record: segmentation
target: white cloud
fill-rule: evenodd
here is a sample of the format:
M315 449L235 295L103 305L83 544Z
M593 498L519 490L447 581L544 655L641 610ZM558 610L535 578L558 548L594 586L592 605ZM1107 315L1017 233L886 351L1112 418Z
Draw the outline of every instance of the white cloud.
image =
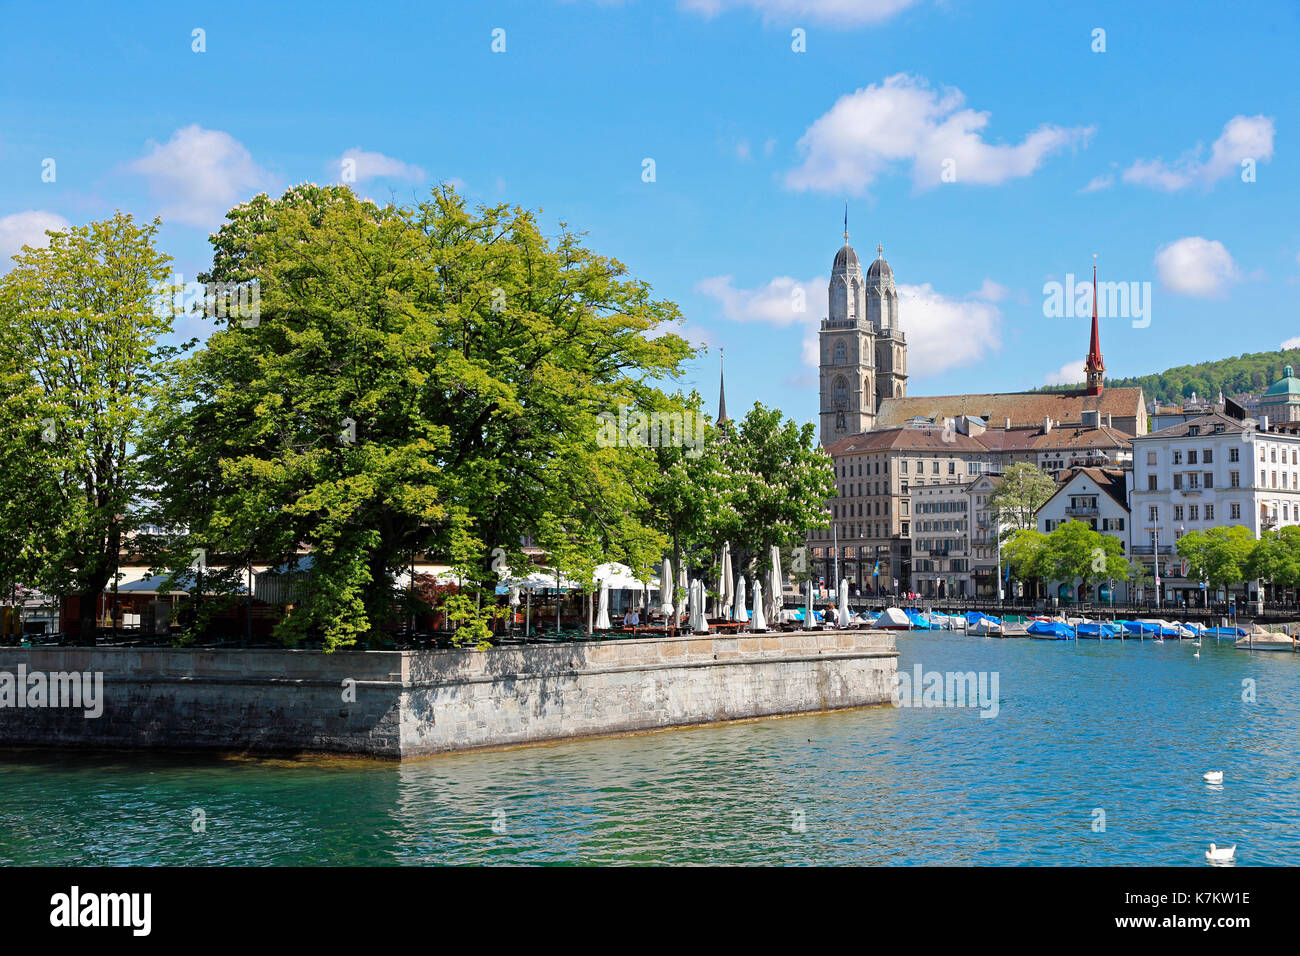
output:
M712 18L732 9L748 8L760 13L768 21L798 17L835 26L857 26L882 22L916 4L919 0L679 0L680 7Z
M128 165L129 170L146 178L154 195L164 203L160 213L163 219L196 226L206 226L220 220L231 207L257 190L271 186L271 176L255 163L249 151L228 133L206 129L194 124L177 130L165 145L150 141L150 153Z
M1090 180L1088 184L1079 191L1083 193L1089 193L1103 190L1108 188L1113 184L1114 178L1113 174L1108 173L1099 175Z
M740 140L736 145L735 150L738 159L742 161L749 161L752 157L752 152L748 140Z
M0 217L0 273L8 271L12 266L11 257L18 253L25 244L36 248L43 247L48 244L47 230L59 231L68 227L68 221L55 213L37 210L31 210Z
M1198 297L1223 297L1229 286L1240 278L1240 271L1226 248L1221 242L1197 236L1182 238L1162 246L1156 251L1155 262L1159 279L1170 290L1179 294Z
M1275 128L1272 118L1261 115L1250 117L1239 115L1228 121L1221 134L1212 145L1208 159L1202 160L1203 147L1199 144L1172 163L1165 163L1162 159L1138 160L1122 173L1125 182L1173 192L1195 185L1207 187L1220 179L1239 173L1244 158L1266 163L1272 159Z
M1286 340L1281 343L1280 348L1284 350L1295 349L1300 348L1300 335Z
M916 188L926 189L939 185L947 169L955 183L991 185L1032 174L1049 155L1071 145L1087 142L1093 128L1042 125L1016 145L990 144L981 137L991 114L964 108L964 95L951 87L939 92L930 89L923 78L898 74L841 98L809 127L797 144L804 156L802 165L786 174L786 184L789 188L845 192L860 196L874 180L898 165L909 164Z
M1074 385L1084 382L1086 377L1085 368L1086 362L1083 358L1075 361L1068 362L1059 369L1048 374L1044 380L1044 385Z
M355 147L347 150L337 159L333 161L330 169L342 178L346 164L350 164L355 179L343 181L360 183L377 178L391 178L414 182L424 181L425 171L417 166L411 165L378 152L366 151Z
M936 291L929 285L898 285L900 324L907 337L909 370L914 377L925 377L953 368L974 364L1001 347L1001 311L995 303L1006 296L1007 289L987 278L979 290L965 297L950 297ZM701 279L695 289L719 303L723 316L733 321L761 323L781 328L797 325L802 331L800 353L804 366L816 368L819 362L818 332L826 301L826 278L820 277L805 281L782 275L754 289L736 288L731 275Z

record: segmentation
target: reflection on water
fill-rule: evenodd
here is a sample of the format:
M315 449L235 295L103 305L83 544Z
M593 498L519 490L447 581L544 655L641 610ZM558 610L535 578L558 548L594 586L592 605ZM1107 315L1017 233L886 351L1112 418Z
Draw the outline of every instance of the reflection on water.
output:
M918 634L900 636L902 668L999 672L1001 703L996 719L980 719L978 709L873 709L392 764L351 760L265 760L59 753L0 754L0 863L96 864L769 863L808 864L1203 864L1207 845L1236 843L1241 864L1300 864L1300 835L1293 823L1300 806L1300 660L1286 653L1247 653L1206 641L1197 660L1190 644L1026 641ZM1226 772L1223 786L1207 786L1200 776L1218 768ZM1255 704L1243 700L1243 681L1254 681ZM194 832L195 809L206 816L204 832ZM1093 832L1098 810L1104 811L1105 832Z

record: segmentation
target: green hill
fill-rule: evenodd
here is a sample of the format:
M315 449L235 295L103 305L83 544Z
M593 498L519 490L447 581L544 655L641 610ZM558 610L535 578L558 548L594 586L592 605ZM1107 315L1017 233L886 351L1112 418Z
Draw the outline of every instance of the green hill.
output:
M1239 356L1191 365L1177 366L1155 374L1124 378L1106 378L1106 387L1143 387L1147 401L1155 400L1171 403L1178 403L1196 393L1199 398L1215 398L1220 390L1227 396L1262 392L1283 376L1283 366L1290 365L1300 368L1300 348L1295 349L1243 354ZM1058 385L1040 390L1045 391L1060 390Z

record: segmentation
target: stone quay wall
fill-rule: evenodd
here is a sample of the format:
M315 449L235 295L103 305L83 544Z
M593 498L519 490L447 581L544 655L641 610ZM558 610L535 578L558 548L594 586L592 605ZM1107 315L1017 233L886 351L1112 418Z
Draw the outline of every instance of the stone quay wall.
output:
M321 653L317 651L101 648L0 648L0 747L61 747L228 751L254 753L338 753L398 759L452 752L893 703L897 653L891 632L848 630L728 636L695 636L471 649ZM20 676L74 671L103 674L103 712L94 719L78 708L16 706L2 695L4 675Z

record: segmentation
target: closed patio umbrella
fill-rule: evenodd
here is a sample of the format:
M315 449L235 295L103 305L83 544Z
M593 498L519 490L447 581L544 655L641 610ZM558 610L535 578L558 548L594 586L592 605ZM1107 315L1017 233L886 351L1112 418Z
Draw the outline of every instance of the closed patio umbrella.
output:
M813 583L810 577L805 586L805 615L804 626L806 630L815 627L815 615L813 599Z
M659 611L664 615L666 625L674 614L673 593L673 580L670 559L664 558L660 579L660 600Z
M768 626L764 611L764 597L761 579L756 576L754 584L754 612L751 627L751 631L768 631Z
M847 579L841 579L839 586L838 603L838 626L843 627L848 626L849 619L848 596L848 584Z
M747 621L748 617L746 610L746 593L745 580L743 574L737 578L736 585L736 596L734 602L734 607L732 616L732 620L742 622Z
M595 628L601 630L608 630L610 627L609 608L609 590L607 584L602 581L599 592L598 605Z
M781 613L783 605L783 576L781 566L780 550L778 546L772 544L770 551L769 593L768 597L769 607L768 617L773 626L779 626L781 622Z
M734 603L735 593L733 585L734 581L730 546L729 542L724 542L722 554L719 587L719 617L729 617Z
M703 580L697 580L693 585L693 595L691 603L691 629L695 634L708 633L709 628L704 611L705 586Z

